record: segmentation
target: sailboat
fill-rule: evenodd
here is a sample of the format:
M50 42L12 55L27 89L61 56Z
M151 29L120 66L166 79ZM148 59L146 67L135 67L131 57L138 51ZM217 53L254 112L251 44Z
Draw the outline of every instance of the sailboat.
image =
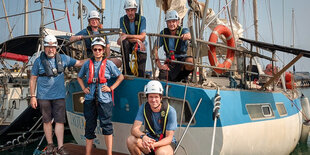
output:
M309 101L294 88L289 80L285 81L281 75L301 57L310 57L310 51L283 46L242 38L241 32L232 27L241 27L236 21L222 21L217 18L219 13L206 17L213 12L209 11L207 2L203 5L195 1L188 1L188 6L191 6L191 13L196 21L194 25L189 27L192 31L192 38L193 55L195 59L195 67L199 75L193 74L190 81L184 83L180 82L160 81L165 88L164 98L177 110L178 128L175 134L178 144L174 154L288 154L293 151L300 139L306 140L309 130L307 126L309 119ZM144 85L152 79L157 79L155 62L151 53L152 73L151 78L144 78L126 75L124 80L115 91L115 105L113 111L114 138L113 151L123 153L129 153L126 144L126 140L130 133L131 128L140 105L146 102L146 96L143 92ZM68 94L66 98L67 103L67 113L70 129L77 143L85 146L83 108L84 94L76 80L71 80L67 85ZM276 52L283 52L298 55L293 60L280 70L269 75L265 74L256 59L261 58L270 61L273 69ZM230 61L237 67L216 66L215 64L207 65L202 64L202 56L208 55L208 50L210 46L219 48L225 51L236 54L226 58L225 61ZM210 25L214 24L214 28L224 25L219 34L218 38L223 38L223 43L201 40L203 32L193 28L198 27L204 30L205 25ZM104 138L101 132L98 120L98 125L95 131L97 136L93 144L98 148L105 149ZM177 38L179 37L148 33L150 50L156 37L166 37ZM232 38L238 42L247 43L250 48L243 47L239 43L236 47L227 41ZM255 48L271 51L272 56L264 55L255 51ZM226 36L223 29L233 35ZM214 53L218 56L221 52L215 49ZM222 8L228 8L231 1ZM172 61L178 63L183 62Z

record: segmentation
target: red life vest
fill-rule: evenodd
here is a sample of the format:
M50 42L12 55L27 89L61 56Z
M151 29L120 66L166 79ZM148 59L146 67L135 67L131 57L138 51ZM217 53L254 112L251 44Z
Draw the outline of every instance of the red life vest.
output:
M105 75L105 72L107 59L105 59L101 61L99 72L99 80L97 80L97 82L99 81L99 83L106 83L107 81L107 80L104 75ZM94 69L94 65L93 61L95 60L91 59L89 61L89 73L88 84L93 83L94 73L95 72Z

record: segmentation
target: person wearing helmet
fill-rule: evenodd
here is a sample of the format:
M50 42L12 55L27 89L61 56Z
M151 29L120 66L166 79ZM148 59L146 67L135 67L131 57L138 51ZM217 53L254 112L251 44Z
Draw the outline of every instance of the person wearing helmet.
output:
M156 153L156 155L167 154L173 154L173 150L176 145L176 141L174 137L174 133L177 127L177 119L176 110L168 103L162 101L163 93L163 88L160 82L155 80L151 80L153 81L148 82L144 89L144 91L147 97L147 102L140 106L133 125L131 129L131 135L127 139L127 146L130 154L141 154L142 151L145 155L146 154ZM147 132L142 132L140 129L143 123L143 122L147 122L144 125Z
M77 79L82 89L85 94L84 109L84 115L86 122L85 130L86 144L86 155L90 155L92 150L93 140L96 137L94 132L97 126L97 119L99 115L100 127L102 128L102 132L105 137L105 142L107 149L108 155L112 155L113 133L113 128L111 120L112 115L113 101L113 90L123 81L124 77L112 61L108 60L104 55L106 44L105 40L100 37L95 37L91 45L93 53L93 58L89 59L82 67L78 75ZM108 86L107 83L111 78L117 78L113 85ZM85 86L82 78L86 76L87 81L87 85Z
M88 24L87 28L84 29L79 32L75 35L70 37L70 41L78 40L82 40L83 38L83 36L87 36L92 35L104 33L104 31L99 30L102 29L102 24L100 24L100 17L99 12L95 11L97 10L93 10L89 13L88 18ZM90 58L92 57L91 43L93 39L94 38L84 38L85 42L87 51L87 57ZM108 40L107 37L103 37L106 41L106 53L108 58L110 55L110 45Z
M129 54L132 54L132 51L137 52L138 74L139 78L144 76L146 60L145 44L146 32L146 21L145 17L137 13L136 14L138 5L135 0L125 0L124 8L127 14L120 18L120 28L122 29L122 33L120 38L118 39L118 43L120 46L122 41L122 48L120 49L124 50L124 56L125 60L124 65L125 63L126 73L129 75L133 75L129 65L130 57L129 59Z
M171 10L166 13L165 18L166 23L168 27L161 31L160 34L178 36L182 38L178 39L170 38L165 38L161 37L155 42L153 51L155 56L155 62L160 71L159 78L162 79L167 79L167 70L168 72L168 81L181 81L184 79L186 80L188 76L194 69L193 65L184 65L177 63L173 63L169 60L174 60L186 62L193 63L193 56L187 56L187 50L188 42L191 38L188 28L179 27L180 21L178 13L174 10ZM158 50L162 45L167 59L163 65L161 63L158 56Z
M44 131L48 145L47 144L46 154L52 154L56 149L58 154L68 154L65 150L63 146L64 126L65 120L65 102L66 90L64 84L64 71L66 67L72 67L70 66L80 67L84 64L84 60L77 60L70 57L66 55L57 53L56 48L57 50L58 43L56 37L52 35L47 35L44 39L44 50L41 54L34 62L32 69L30 80L30 105L35 109L39 106L43 117L42 118ZM55 125L55 134L57 138L58 149L54 148L52 136L52 119L54 119Z

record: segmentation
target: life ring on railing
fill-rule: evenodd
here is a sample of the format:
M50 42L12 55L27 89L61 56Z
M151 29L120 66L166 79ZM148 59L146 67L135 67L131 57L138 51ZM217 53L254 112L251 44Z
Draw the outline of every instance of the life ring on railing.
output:
M234 57L234 51L230 49L227 49L226 59L221 65L218 61L216 55L216 47L212 45L209 45L210 49L210 52L208 52L208 56L210 64L217 67L229 69L231 67ZM227 46L234 47L235 47L235 41L231 32L229 28L223 25L220 25L216 26L210 36L209 41L215 43L217 43L218 38L220 35L224 35L226 39L227 45ZM224 73L227 71L220 69L214 69L214 71L220 74Z

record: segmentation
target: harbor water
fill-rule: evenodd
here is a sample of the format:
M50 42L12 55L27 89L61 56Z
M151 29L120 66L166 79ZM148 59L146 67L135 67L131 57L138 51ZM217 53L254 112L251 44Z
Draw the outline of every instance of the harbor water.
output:
M0 151L0 155L32 155L34 151L37 147L39 143L39 141L33 143L23 147L19 147L9 150L1 152ZM304 145L298 144L295 149L291 154L292 155L306 155L310 154L310 138L309 136L307 144L302 144ZM69 130L68 129L65 133L64 143L75 143L75 141ZM309 98L310 98L310 88L304 88L300 90L303 94ZM46 145L46 141L44 140L42 144L40 145L39 150L43 150ZM56 140L55 135L54 137L54 141L55 145L57 143Z

